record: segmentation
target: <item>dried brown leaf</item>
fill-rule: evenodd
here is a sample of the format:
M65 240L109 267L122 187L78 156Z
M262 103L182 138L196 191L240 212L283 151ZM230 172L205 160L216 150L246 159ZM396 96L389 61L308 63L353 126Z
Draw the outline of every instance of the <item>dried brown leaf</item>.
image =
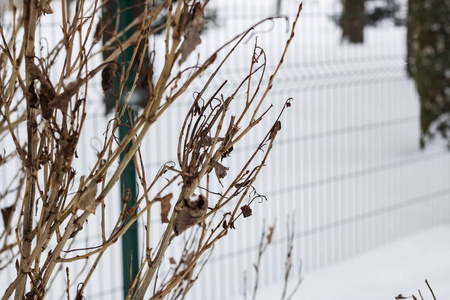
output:
M235 149L234 148L232 145L229 149L224 152L221 156L221 161L224 161L222 160L230 156L231 152Z
M273 139L277 134L280 129L281 131L281 121L277 120L279 121L276 121L272 128L270 134L270 138L268 139Z
M41 85L40 90L39 97L39 101L41 105L42 113L43 118L48 119L52 116L53 111L49 104L55 97L56 93L52 84L47 78L47 77L39 68L39 67L32 62L27 64L26 71L32 80L39 80Z
M53 112L49 105L49 99L47 94L41 93L39 98L41 106L42 116L43 118L47 120L48 119L52 116Z
M200 138L200 145L203 147L208 147L212 146L214 140L215 139L207 135L202 135ZM223 138L219 137L217 138L217 142L220 142L224 140Z
M252 209L248 206L250 205L245 205L241 207L241 210L244 218L246 218L252 215Z
M172 257L169 258L169 263L175 265L176 263L175 259Z
M1 209L1 213L3 218L4 226L6 229L9 219L11 215L14 210L14 205L7 207Z
M267 235L267 244L270 244L271 243L274 231L274 226L269 227L269 233Z
M177 236L187 229L198 223L201 217L203 217L206 213L208 205L208 202L206 197L200 194L197 200L192 201L185 198L183 207L176 217L174 223L174 231Z
M84 84L84 80L80 78L70 83L65 87L64 86L64 90L65 91L60 94L55 96L49 103L50 108L55 108L59 109L63 112L67 112L68 104L73 96L79 91L80 87Z
M88 211L94 214L96 210L97 204L95 200L95 199L97 192L97 183L93 180L81 193L80 197L77 203L76 204L76 208L83 210Z
M161 222L164 223L169 223L168 215L170 211L171 207L171 203L170 202L173 197L173 194L171 193L165 196L160 199L161 207Z
M105 92L113 88L114 84L114 75L117 67L115 63L109 63L102 71L101 75L102 79L101 83L103 91L104 92Z
M231 229L236 229L234 225L234 222L230 221L229 225Z
M214 164L214 168L216 175L219 180L224 178L227 174L227 172L229 169L229 167L226 167L218 162L215 162Z
M62 151L62 153L67 162L68 161L72 158L73 154L74 156L75 151L78 141L78 134L79 133L75 132L66 139L68 140L64 140L64 147Z
M31 62L27 64L26 69L27 74L29 75L31 80L39 79L41 82L46 79L44 75L37 65L32 62Z
M245 180L244 182L238 183L234 186L238 189L240 189L247 186L251 183L251 180Z
M95 28L94 34L93 39L94 37L94 43L96 43L101 40L102 35L102 31L103 23L101 18L100 18Z
M41 3L41 9L44 15L47 14L52 14L54 13L50 5L50 1L48 0L42 0Z
M49 104L52 99L54 99L56 94L53 87L49 81L45 79L46 80L41 80L41 87L39 97L39 101L41 106L42 114L42 115L44 119L48 119L52 116L53 112L53 110L50 106Z
M179 61L179 65L185 62L187 58L195 49L201 42L201 40L199 32L203 30L204 26L207 22L199 13L194 18L188 25L185 30L184 39L179 49L179 53L182 55Z
M27 98L29 102L29 106L32 108L38 108L38 98L35 91L34 85L34 81L33 80L28 88L27 97Z

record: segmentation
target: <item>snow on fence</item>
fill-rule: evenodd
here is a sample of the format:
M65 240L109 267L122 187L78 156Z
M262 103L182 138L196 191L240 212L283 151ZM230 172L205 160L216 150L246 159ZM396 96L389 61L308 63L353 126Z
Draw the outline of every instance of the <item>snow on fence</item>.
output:
M253 216L239 221L229 236L218 243L189 299L227 299L243 294L245 276L249 294L253 287L254 273L253 265L257 259L259 241L263 228L276 224L273 241L263 258L259 285L266 286L283 280L286 249L286 222L294 220L294 267L292 279L296 278L300 260L302 265L303 275L353 257L407 235L441 224L449 223L450 217L450 155L444 145L432 145L423 151L419 150L419 103L413 81L407 78L405 71L406 41L406 27L387 22L364 30L364 44L352 45L341 41L341 31L331 19L340 9L340 0L305 1L299 28L280 75L271 93L271 101L280 106L289 96L293 98L292 106L283 117L282 126L275 149L256 185L257 191L268 198L254 206ZM216 20L203 34L200 53L207 53L255 22L275 13L278 1L247 0L214 1ZM184 100L176 104L152 129L142 148L148 164L147 174L155 174L164 163L176 160L176 148L179 129L193 92L189 92ZM283 41L287 38L285 21L279 20L255 29L255 34L231 61L223 78L229 81L230 88L246 74L248 63L245 56L253 46L255 37L268 54L269 65L275 65ZM86 291L86 299L118 299L122 297L120 254L120 244L116 244L94 273L97 284ZM90 109L100 111L96 116L88 120L91 129L84 137L83 148L77 151L94 153L98 130L103 128L108 120L102 113L103 106L100 91L97 99L91 99ZM292 17L298 1L286 0L281 2L281 13ZM100 234L93 230L86 234L86 247L101 242ZM259 140L255 137L254 143L235 149L233 155L243 154L256 146ZM119 210L119 188L109 201L116 202ZM2 277L0 287L10 281L7 274ZM43 37L50 38L43 33L50 28L44 23L41 27ZM155 138L164 146L155 147L150 140ZM6 169L0 176L2 185L6 182ZM82 162L82 169L89 170L89 162Z

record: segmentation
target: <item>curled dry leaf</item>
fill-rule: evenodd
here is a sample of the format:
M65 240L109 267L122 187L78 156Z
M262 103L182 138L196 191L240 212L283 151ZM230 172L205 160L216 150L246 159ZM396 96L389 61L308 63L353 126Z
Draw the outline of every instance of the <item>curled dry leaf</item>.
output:
M112 62L111 62L104 68L101 74L102 79L101 83L103 91L104 92L105 92L113 88L114 84L114 75L117 68L116 64Z
M14 210L14 205L7 207L1 209L1 213L3 218L4 226L6 229L9 219L11 215Z
M39 80L40 84L39 102L40 102L42 113L43 119L49 119L52 115L53 111L49 104L55 97L56 93L52 83L48 80L46 75L39 69L39 67L32 62L27 64L27 74L29 74L32 80Z
M42 72L37 65L32 62L29 62L26 67L27 74L29 75L32 80L39 79L42 83L42 81L46 80L46 78L44 74Z
M47 14L52 14L54 13L50 5L50 1L48 0L42 0L41 3L41 9L44 15Z
M39 100L41 107L42 112L42 116L44 119L48 119L52 116L53 112L53 110L50 106L49 104L51 100L55 97L55 92L53 86L48 82L43 81L45 82L41 82L41 88L39 96Z
M274 231L274 226L269 227L269 233L267 235L267 244L270 244L271 243Z
M95 28L94 35L94 43L98 43L96 42L100 41L102 34L103 23L101 18L100 18Z
M285 104L286 108L290 108L292 104L290 103L294 100L293 99L291 96L290 98L286 100Z
M240 189L247 186L251 183L251 180L245 180L245 181L238 183L235 185L236 189Z
M64 149L63 147L62 153L65 159L68 161L71 159L75 152L76 147L78 142L78 136L77 132L72 133L67 139L62 142L64 145Z
M68 104L73 96L79 91L80 87L84 84L84 80L80 78L70 83L65 87L64 86L64 90L65 91L60 94L55 96L49 103L50 108L55 108L59 109L63 112L67 112Z
M187 229L198 223L199 219L205 215L207 210L208 204L207 198L203 195L199 195L197 199L193 201L186 199L184 200L183 207L176 217L174 221L174 231L177 236Z
M249 205L245 205L241 207L241 210L244 218L246 218L252 215L252 210Z
M185 30L184 39L179 49L179 53L182 55L179 61L179 65L185 62L187 58L195 49L201 42L200 36L199 32L203 30L204 26L207 22L201 15L201 13L194 13L194 19L188 25Z
M275 137L279 130L281 130L281 121L277 120L271 130L270 135L270 139L273 139Z
M168 215L170 211L171 207L171 205L170 201L173 197L173 194L171 193L165 196L160 199L161 207L161 222L164 223L169 223Z
M224 161L222 160L230 156L231 152L235 149L234 148L232 145L229 149L224 152L221 156L221 161Z
M229 225L231 229L236 229L233 221L230 221Z
M218 162L215 162L213 167L214 167L215 172L217 177L219 180L224 178L227 174L227 172L229 169L229 167L226 167Z
M208 147L212 146L214 140L215 139L210 136L206 135L202 135L200 139L200 145L203 147ZM217 142L220 142L224 140L223 138L219 137L218 136Z
M38 98L36 94L34 86L34 82L32 81L29 87L28 86L27 98L29 102L29 106L32 108L38 108Z
M97 205L95 199L97 192L97 183L93 180L81 193L80 197L76 204L76 208L83 210L88 211L94 214L95 214L96 209Z

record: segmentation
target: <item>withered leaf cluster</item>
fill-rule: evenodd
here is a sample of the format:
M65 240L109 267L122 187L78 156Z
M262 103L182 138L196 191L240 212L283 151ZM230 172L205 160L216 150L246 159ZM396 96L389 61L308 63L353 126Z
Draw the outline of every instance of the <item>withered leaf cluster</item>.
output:
M193 19L187 26L184 35L184 39L179 49L179 53L182 55L179 61L179 65L185 62L187 58L195 49L201 42L200 33L204 28L204 26L207 22L202 16L202 9L201 5L198 1L194 7Z
M229 169L229 167L225 167L225 166L216 161L215 163L214 161L214 170L216 175L219 180L225 178Z
M200 194L196 200L192 200L184 199L181 211L178 213L174 222L174 231L177 236L187 229L198 223L199 219L205 215L208 207L208 202L205 196Z
M85 210L95 214L97 205L96 201L97 187L97 183L93 180L81 193L81 194L77 203L76 202L76 207L82 210Z
M111 63L107 64L107 65L103 70L101 74L101 79L102 77L101 83L103 91L103 92L107 92L108 90L112 89L114 85L114 81L115 73L117 69L117 67L116 63Z
M1 213L2 215L5 228L8 228L8 223L11 215L15 208L13 205L1 209Z
M168 215L170 211L171 207L171 203L170 202L173 197L173 194L171 193L165 196L160 199L161 207L161 222L164 223L169 223L169 220Z
M241 207L241 210L244 218L246 218L252 215L252 210L249 205L245 205Z

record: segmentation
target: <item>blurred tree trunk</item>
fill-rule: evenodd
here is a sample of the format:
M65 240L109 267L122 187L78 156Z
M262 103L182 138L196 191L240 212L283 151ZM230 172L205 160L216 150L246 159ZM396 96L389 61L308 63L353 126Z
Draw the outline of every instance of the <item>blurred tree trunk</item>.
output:
M364 37L363 33L365 24L365 0L343 0L343 11L341 20L342 34L342 38L347 40L351 43L363 43Z
M413 76L411 68L412 60L412 56L413 52L412 51L412 46L413 42L412 41L413 35L413 31L411 19L412 13L412 7L414 3L414 0L409 0L408 3L408 7L407 28L407 44L406 65L406 71L408 76L411 77Z
M450 117L450 5L447 0L409 0L409 18L411 42L409 55L410 63L410 69L415 81L417 90L420 98L420 109L421 135L420 144L422 148L425 146L426 138L436 133L441 133L445 139L449 133ZM435 121L439 121L434 127L436 132L431 132L431 124Z

